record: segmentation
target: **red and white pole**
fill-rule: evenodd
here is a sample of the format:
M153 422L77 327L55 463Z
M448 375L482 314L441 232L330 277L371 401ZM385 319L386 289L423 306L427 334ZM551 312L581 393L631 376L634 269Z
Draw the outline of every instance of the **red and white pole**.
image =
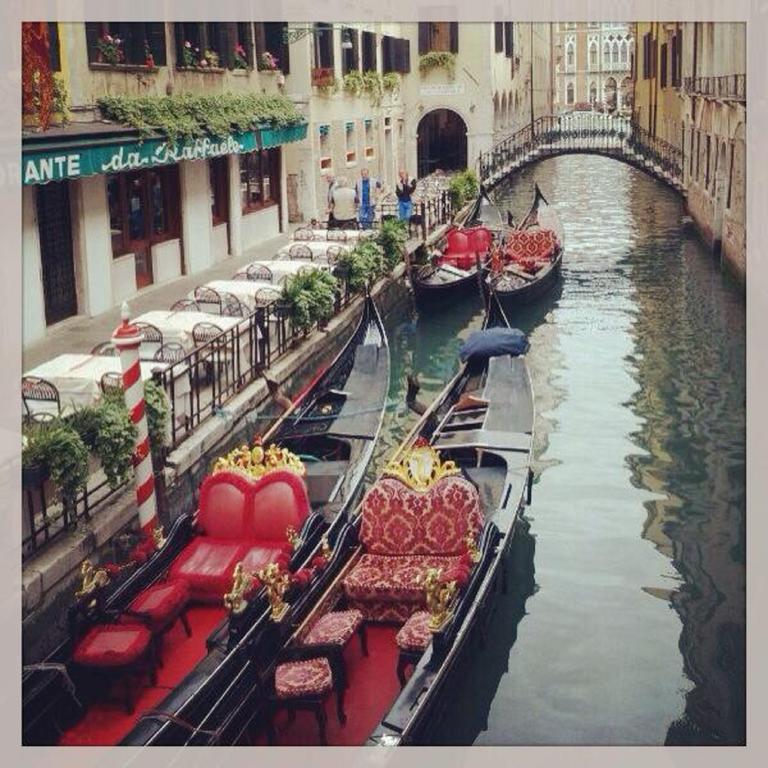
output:
M137 504L140 527L147 536L151 536L157 522L156 503L151 453L145 409L144 391L140 365L139 348L143 338L141 331L129 322L129 310L127 302L123 302L121 314L122 324L113 332L112 341L119 351L122 371L122 377L125 401L132 421L137 427L136 445L133 458Z

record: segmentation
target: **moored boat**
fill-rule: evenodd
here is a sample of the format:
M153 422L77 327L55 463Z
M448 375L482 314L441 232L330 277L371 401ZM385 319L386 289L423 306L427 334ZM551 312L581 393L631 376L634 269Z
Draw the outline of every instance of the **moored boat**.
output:
M111 745L120 742L142 744L161 739L170 725L190 722L210 709L211 702L240 679L251 639L275 612L274 588L293 601L292 612L324 585L322 554L344 529L349 512L355 508L381 426L388 393L390 362L386 332L373 300L367 296L359 324L332 364L254 446L242 446L218 461L202 484L196 513L183 513L173 524L167 538L143 543L130 566L83 566L83 583L70 616L70 637L42 663L25 668L23 679L23 744ZM109 699L115 692L122 694L118 702Z
M440 698L474 625L489 609L494 585L500 580L520 511L530 500L534 402L525 356L527 341L521 332L510 329L500 306L492 293L484 327L464 343L461 369L425 413L368 492L335 545L325 591L299 621L292 622L289 630L266 627L251 651L253 661L279 636L282 644L272 665L255 665L251 695L220 700L194 733L187 732L178 744L200 744L223 743L276 743L282 745L391 745L420 743L428 732Z
M529 211L519 226L506 232L503 242L489 260L489 269L484 281L485 290L492 286L506 314L512 315L518 306L532 302L550 291L559 279L564 249L564 237L562 225L556 212L548 203L536 184L533 202Z

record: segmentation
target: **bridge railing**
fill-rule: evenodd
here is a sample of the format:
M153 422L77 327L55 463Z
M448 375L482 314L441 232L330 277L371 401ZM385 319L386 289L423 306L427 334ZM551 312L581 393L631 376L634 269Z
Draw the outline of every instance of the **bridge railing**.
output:
M496 143L490 150L482 153L479 158L479 175L484 184L492 183L528 161L546 156L574 152L584 152L616 156L644 167L651 172L664 176L674 182L682 183L683 165L683 153L681 149L649 133L635 124L628 118L592 112L577 113L565 115L540 117L520 130Z

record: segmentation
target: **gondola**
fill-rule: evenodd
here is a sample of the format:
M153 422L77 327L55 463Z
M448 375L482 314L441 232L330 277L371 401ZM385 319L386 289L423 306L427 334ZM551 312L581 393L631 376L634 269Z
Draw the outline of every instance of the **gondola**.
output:
M169 725L201 716L241 673L252 637L272 614L268 581L243 583L249 573L271 574L284 581L288 597L299 589L306 603L323 585L323 572L308 567L322 550L337 539L360 498L365 476L380 431L388 395L390 360L386 331L373 300L367 296L359 324L336 358L287 413L280 416L258 444L237 449L218 462L202 484L196 513L183 513L144 564L117 574L110 583L89 592L85 586L70 613L71 636L42 663L26 668L23 677L23 744L109 745L118 743L143 744L162 739ZM82 649L94 631L124 627L139 635L136 625L152 630L151 651L137 668L121 667L112 685L114 668L89 666ZM176 587L181 581L188 601L178 618L193 634L187 638L178 623L158 634L134 607L151 590ZM144 673L145 660L154 685L147 686L137 676ZM112 694L125 684L128 698L115 701ZM307 577L302 583L294 583L299 573ZM91 569L92 582L99 569Z
M447 685L474 626L489 611L494 589L503 580L506 561L519 515L530 499L532 477L530 466L534 424L533 394L525 356L527 341L522 333L509 328L504 312L492 292L483 329L470 336L461 351L465 361L457 374L424 414L369 490L334 546L325 591L303 616L286 627L266 626L252 648L253 672L247 697L241 692L223 696L194 731L177 729L178 744L378 745L387 746L418 744L427 740L443 695L453 695ZM280 643L273 665L259 665L263 648L272 648ZM325 645L313 644L319 628L323 630Z
M490 201L485 190L482 186L478 197L451 229L446 234L429 264L414 267L411 274L411 281L417 305L421 307L438 308L447 308L468 295L480 292L480 280L490 247L503 231L503 222L497 210Z
M564 236L562 224L556 212L547 202L536 184L534 198L530 209L519 226L506 232L500 251L489 260L490 268L484 279L483 285L486 290L492 285L505 312L511 316L517 307L534 301L550 291L559 279L564 249Z

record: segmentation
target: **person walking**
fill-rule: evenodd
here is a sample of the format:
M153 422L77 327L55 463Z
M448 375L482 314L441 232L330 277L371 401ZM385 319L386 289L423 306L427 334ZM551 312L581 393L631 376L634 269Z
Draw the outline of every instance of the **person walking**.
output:
M395 188L395 193L398 200L398 218L402 221L409 222L412 212L412 196L415 191L417 183L415 179L409 179L407 172L403 168L399 172L399 180Z
M361 170L361 176L356 185L356 195L355 200L358 206L358 221L361 229L370 229L373 223L375 215L375 210L381 188L381 182L376 178L370 178L368 169L365 168Z
M335 228L332 194L335 188L337 183L333 174L334 173L326 173L324 177L327 184L326 195L326 212L328 219L327 225L329 229Z
M358 226L355 217L356 195L355 190L348 185L346 178L340 177L337 180L331 193L331 200L329 216L333 216L333 228L344 229L354 229Z

